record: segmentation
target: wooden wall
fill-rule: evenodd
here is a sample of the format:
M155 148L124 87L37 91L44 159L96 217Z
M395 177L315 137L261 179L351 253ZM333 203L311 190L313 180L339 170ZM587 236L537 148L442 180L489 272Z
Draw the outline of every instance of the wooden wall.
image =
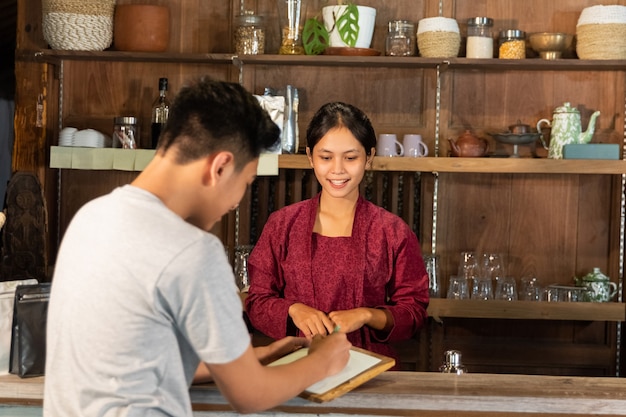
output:
M615 280L620 276L619 236L621 185L619 179L599 175L372 173L364 190L372 200L402 216L416 231L426 254L435 251L441 258L443 276L454 274L462 250L499 251L507 256L510 275L537 274L542 284L566 284L598 265ZM329 100L341 100L357 105L369 115L378 133L420 133L434 155L448 156L449 142L468 129L489 140L491 148L509 154L512 148L494 143L488 133L502 131L518 120L533 126L540 118L551 118L552 110L567 100L580 109L585 128L592 111L601 110L593 142L622 143L624 134L625 71L524 71L442 70L411 68L351 68L343 66L296 66L261 65L242 67L242 83L252 92L261 94L265 87L283 88L289 82L300 90L300 136L304 142L304 130L314 111ZM111 131L113 116L137 115L143 123L142 143L147 145L150 102L157 94L158 77L169 77L171 93L175 93L188 78L207 74L222 80L239 81L239 71L234 65L85 61L65 61L62 67L39 62L34 51L47 47L41 33L41 11L38 3L19 1L15 170L36 170L45 187L50 215L50 259L54 259L56 246L74 213L83 203L133 179L136 173L64 170L61 174L48 168L49 146L56 144L59 128L66 126ZM475 371L603 375L615 374L616 339L615 326L602 323L509 321L450 319L423 332L418 348L412 342L406 352L416 369L436 369L446 348L459 348ZM602 2L582 0L544 1L460 0L442 2L443 14L461 21L480 14L495 18L497 28L519 28L526 31L564 31L572 34L582 8ZM230 52L231 21L238 8L238 1L153 0L170 7L172 28L168 53L197 54ZM260 178L240 207L240 233L236 242L234 213L226 217L215 231L231 249L238 243L254 243L270 211L314 194L318 184L308 170L282 170L277 178ZM439 15L438 0L363 0L361 4L375 6L379 12L372 47L383 51L387 20L401 18L414 20ZM256 0L257 10L268 17L267 53L276 53L279 43L275 1ZM437 184L436 237L433 232L435 180ZM322 0L311 0L307 15L314 15ZM441 102L439 125L435 114L438 84ZM529 157L529 147L521 147L522 156ZM544 158L547 152L537 145L537 153ZM119 0L119 5L137 1Z

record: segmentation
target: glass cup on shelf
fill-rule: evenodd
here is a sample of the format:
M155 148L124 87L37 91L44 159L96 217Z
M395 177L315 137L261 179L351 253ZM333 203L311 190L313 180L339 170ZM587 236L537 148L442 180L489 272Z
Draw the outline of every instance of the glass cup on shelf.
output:
M481 257L480 265L481 273L484 277L489 278L495 281L502 277L504 273L503 256L498 253L483 253Z
M518 297L515 278L511 276L504 276L506 277L501 277L497 280L496 285L495 299L497 300L514 301L518 299Z
M520 300L529 301L542 301L543 288L539 285L537 277L533 276L525 276L520 279L520 287L519 296Z
M447 299L470 299L469 287L467 278L460 276L450 276L448 289L447 294Z
M474 277L472 288L471 298L479 300L490 300L494 298L493 289L493 284L492 279L480 276Z

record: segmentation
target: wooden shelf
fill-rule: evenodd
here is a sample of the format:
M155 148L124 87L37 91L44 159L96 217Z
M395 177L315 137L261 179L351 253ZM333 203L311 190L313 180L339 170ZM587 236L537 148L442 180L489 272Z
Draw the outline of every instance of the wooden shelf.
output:
M429 315L436 320L447 317L464 318L517 319L536 320L564 320L587 321L608 321L621 322L626 321L626 304L614 302L604 303L578 302L551 302L511 301L490 300L486 301L478 300L454 300L442 298L431 298L428 310Z
M477 173L578 174L626 174L626 162L622 160L562 160L521 158L463 158L441 157L409 158L399 157L375 157L373 167L374 171L419 172ZM67 147L51 146L50 168L142 171L153 155L155 151L146 149L128 150L124 149ZM311 169L306 155L286 155L278 155L278 169ZM263 154L259 165L274 164L276 155ZM265 168L261 172L272 172Z
M374 157L373 170L378 171L400 171L466 173L464 172L483 173L524 173L531 174L535 173L548 174L626 174L626 162L622 160L564 160L524 158L470 158L436 157L413 158L397 157ZM279 168L290 169L309 169L310 165L306 155L280 155L279 160Z
M330 66L409 68L432 68L470 70L515 71L521 70L528 71L580 71L603 70L626 70L626 60L585 60L573 59L545 60L537 58L519 60L449 58L366 56L297 55L285 55L271 54L238 56L233 53L161 53L110 51L78 51L44 49L40 50L18 50L16 58L23 60L31 60L55 63L65 60L80 60L122 62L189 63L252 65Z

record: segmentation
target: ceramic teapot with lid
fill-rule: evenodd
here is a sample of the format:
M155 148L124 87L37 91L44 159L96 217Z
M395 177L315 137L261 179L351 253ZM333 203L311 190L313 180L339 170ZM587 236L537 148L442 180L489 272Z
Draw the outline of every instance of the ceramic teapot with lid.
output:
M571 106L569 102L565 102L562 106L557 107L554 111L552 122L547 119L542 119L537 122L537 131L541 133L541 125L545 123L551 128L550 144L547 148L542 136L542 142L544 142L544 146L548 151L548 158L559 159L563 158L563 146L569 144L584 144L590 142L594 133L596 120L600 113L599 111L595 111L591 116L587 130L583 132L582 129L580 112L576 108Z
M582 287L586 287L587 290L583 296L585 301L598 302L608 302L617 292L617 284L610 281L609 277L602 273L599 267L594 267L592 272L589 273L581 278L575 278L576 285Z
M451 149L451 156L456 157L481 157L486 155L488 150L488 142L484 139L480 138L473 134L468 129L455 141L452 139L448 139Z

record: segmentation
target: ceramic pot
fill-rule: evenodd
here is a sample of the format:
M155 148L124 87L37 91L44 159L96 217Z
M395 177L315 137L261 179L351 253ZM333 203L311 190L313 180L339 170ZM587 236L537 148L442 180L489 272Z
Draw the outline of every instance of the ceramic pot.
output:
M137 5L117 5L115 10L114 25L114 46L116 50L122 51L145 52L163 52L167 50L169 42L170 26L170 15L168 7L155 5L135 4Z

